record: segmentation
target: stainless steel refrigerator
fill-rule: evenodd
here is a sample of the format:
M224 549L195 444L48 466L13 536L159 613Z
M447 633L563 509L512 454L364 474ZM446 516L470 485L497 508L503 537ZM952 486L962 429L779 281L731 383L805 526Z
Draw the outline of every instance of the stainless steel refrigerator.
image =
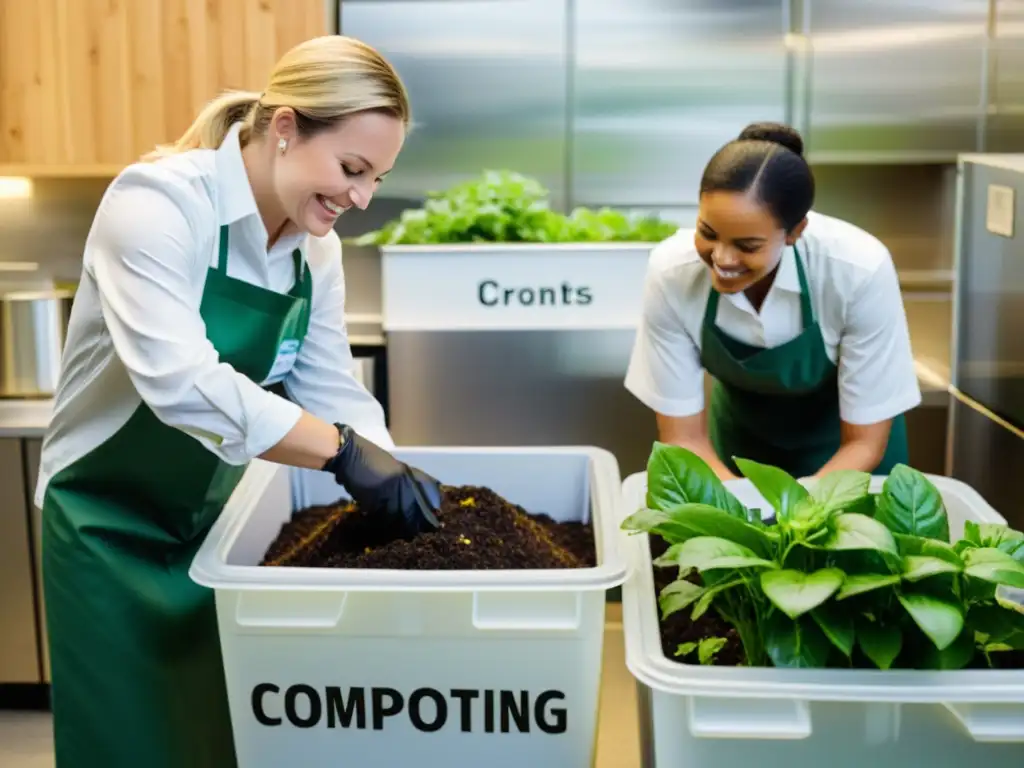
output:
M1008 155L964 155L959 162L954 309L949 433L946 473L973 486L1014 527L1024 530L1024 503L1020 490L1024 482L1024 154Z

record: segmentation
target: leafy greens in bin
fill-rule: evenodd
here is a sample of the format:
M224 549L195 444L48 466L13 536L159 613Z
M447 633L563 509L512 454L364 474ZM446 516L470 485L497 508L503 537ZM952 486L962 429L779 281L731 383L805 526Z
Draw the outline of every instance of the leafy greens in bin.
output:
M487 170L479 177L459 183L444 191L431 191L421 208L409 209L380 229L367 233L356 239L358 245L449 244L481 242L528 243L628 242L657 242L673 234L679 228L675 224L650 216L636 216L609 208L595 210L580 207L565 215L549 208L548 191L537 180L509 171Z
M658 535L669 547L653 564L658 568L678 568L678 578L662 590L658 598L662 619L687 609L694 621L711 608L738 631L748 665L799 668L844 666L888 668L959 669L980 663L992 666L994 653L1024 650L1024 617L1020 603L997 596L997 590L1024 589L1024 534L1002 525L967 522L963 539L952 543L942 495L924 474L905 465L895 466L878 494L869 492L870 475L842 469L803 485L779 468L737 458L735 463L773 509L775 518L766 523L758 511L745 508L694 452L657 442L648 462L646 504L623 522L624 530Z

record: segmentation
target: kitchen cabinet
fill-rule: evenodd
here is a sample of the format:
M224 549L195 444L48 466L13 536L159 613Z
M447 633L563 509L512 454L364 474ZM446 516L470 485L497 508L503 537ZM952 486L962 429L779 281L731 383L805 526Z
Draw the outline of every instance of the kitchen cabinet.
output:
M0 174L96 176L131 162L158 144L176 139L187 128L202 105L225 89L262 90L277 58L296 43L328 32L327 11L324 0L21 0L0 0Z
M988 32L989 0L804 0L796 0L800 29L809 58L808 79L803 95L809 115L808 154L812 162L938 162L954 160L956 153L978 151L985 100L984 86Z
M3 628L0 632L0 683L15 683L32 684L40 682L40 669L34 583L35 579L28 506L25 496L25 467L20 438L0 438L0 615L3 619Z

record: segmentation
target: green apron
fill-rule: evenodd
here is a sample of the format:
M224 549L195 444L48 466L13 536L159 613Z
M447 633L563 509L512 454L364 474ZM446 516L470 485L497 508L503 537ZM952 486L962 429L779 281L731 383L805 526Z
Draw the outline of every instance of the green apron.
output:
M793 247L799 281L803 330L797 337L777 347L765 348L745 344L725 334L716 324L720 294L712 287L708 298L701 333L701 360L703 368L714 378L711 400L709 434L716 453L731 471L738 474L734 456L776 466L799 478L814 475L839 450L841 426L837 366L829 359L821 330L814 316L808 282L799 252ZM886 452L874 472L885 475L898 463L909 461L905 421L902 414L893 419Z
M43 558L45 603L51 664L56 757L58 768L232 768L235 756L212 591L191 582L187 571L196 552L246 468L225 463L186 432L165 425L142 403L121 429L81 459L55 475L49 483L43 502ZM222 226L217 265L209 269L200 308L209 339L223 361L254 381L280 380L297 353L309 326L311 281L299 250L294 251L296 280L289 294L280 294L227 276L228 228Z

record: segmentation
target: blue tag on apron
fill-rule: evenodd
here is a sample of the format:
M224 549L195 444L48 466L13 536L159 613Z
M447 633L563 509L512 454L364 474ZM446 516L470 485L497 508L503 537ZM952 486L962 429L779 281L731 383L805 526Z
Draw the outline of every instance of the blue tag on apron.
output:
M266 380L261 383L261 386L266 386L277 383L284 379L294 366L300 346L299 340L295 339L285 339L280 345L272 368Z

